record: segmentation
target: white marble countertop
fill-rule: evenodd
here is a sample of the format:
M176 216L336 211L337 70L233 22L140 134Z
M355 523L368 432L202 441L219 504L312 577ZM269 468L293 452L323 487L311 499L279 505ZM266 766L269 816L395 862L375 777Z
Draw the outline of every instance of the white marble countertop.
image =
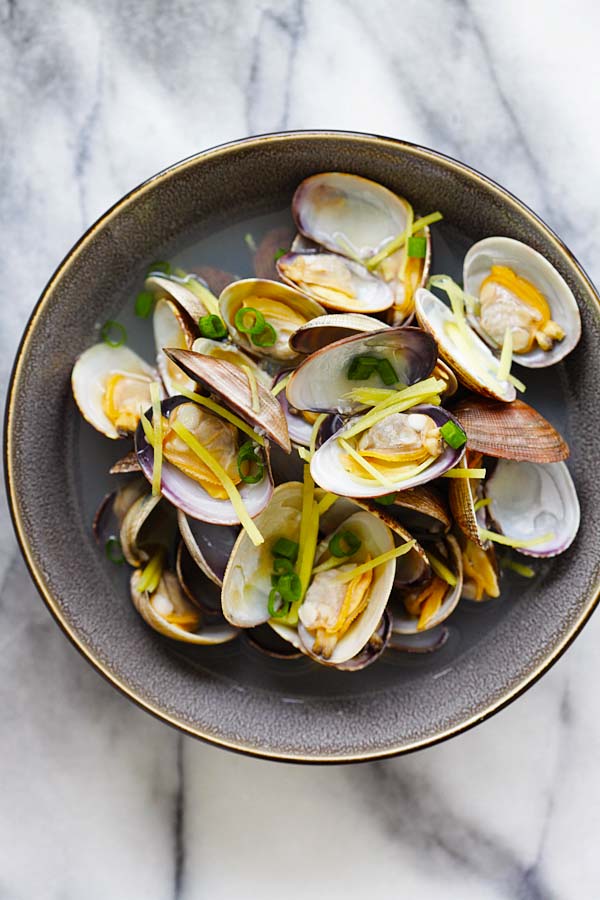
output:
M482 726L436 748L406 758L354 767L321 768L278 765L235 756L182 737L137 709L100 678L67 642L38 597L19 555L3 498L0 543L0 899L5 900L69 900L284 897L360 898L379 894L420 898L545 900L600 897L600 731L596 679L600 674L600 617L594 617L574 646L526 696ZM401 0L330 0L177 0L44 0L1 0L0 5L1 224L0 375L4 392L19 334L48 275L83 230L122 194L157 170L202 148L252 133L294 128L346 128L403 137L454 155L501 182L541 214L561 234L597 282L600 278L599 152L599 6L590 0L568 5L557 0Z

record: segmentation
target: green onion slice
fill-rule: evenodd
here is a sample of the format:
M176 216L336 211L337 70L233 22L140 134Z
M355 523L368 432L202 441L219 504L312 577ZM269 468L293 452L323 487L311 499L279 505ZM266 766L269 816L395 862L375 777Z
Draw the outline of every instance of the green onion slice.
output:
M289 604L283 601L283 599L280 594L277 587L273 587L269 593L268 602L268 611L271 618L281 618L287 615L289 608Z
M235 312L234 321L235 326L240 333L254 335L260 334L265 327L266 323L264 316L260 311L250 307L242 307Z
M264 466L261 461L252 442L248 441L240 447L237 458L237 467L242 481L247 484L256 484L262 480L264 473Z
M227 329L224 322L219 315L209 314L199 318L199 325L202 336L214 340L221 340L227 336Z
M329 542L328 547L330 554L337 558L342 558L351 556L355 554L361 546L362 542L354 532L348 530L336 533Z
M283 600L287 603L292 603L301 598L301 582L297 573L291 572L280 576L277 585L277 589Z
M279 576L289 574L293 572L293 564L291 560L284 557L279 556L274 559L273 568L275 574L279 579Z
M425 258L427 249L427 241L425 237L409 237L407 245L407 256L413 258Z
M457 449L463 446L467 441L467 436L463 429L451 420L449 420L439 429L442 436L447 444L453 449Z
M168 261L155 261L151 263L148 269L148 274L156 272L161 272L167 275L170 275L172 270L171 265Z
M125 559L122 550L120 540L114 536L110 536L105 543L105 552L108 559L112 562L119 565L124 563Z
M115 348L122 346L125 342L127 338L127 332L123 325L113 320L108 320L103 326L100 335L102 340L110 347Z
M368 380L371 376L378 368L380 361L377 357L369 356L356 356L351 360L346 377L350 380Z
M281 537L276 541L271 550L272 555L278 557L283 557L293 562L297 560L299 549L299 543L285 538Z
M264 327L259 334L251 333L250 337L253 344L259 347L270 347L274 345L277 339L277 333L271 324L265 322Z
M380 377L386 386L389 386L398 382L398 378L392 364L386 359L380 359L378 363L377 370Z
M137 294L135 302L135 315L140 318L148 318L152 310L154 302L153 295L147 291L143 291Z

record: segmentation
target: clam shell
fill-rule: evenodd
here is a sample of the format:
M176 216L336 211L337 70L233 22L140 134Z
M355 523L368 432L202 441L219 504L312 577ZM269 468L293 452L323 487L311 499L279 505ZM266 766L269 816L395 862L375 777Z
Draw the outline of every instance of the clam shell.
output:
M323 306L294 288L276 281L250 278L234 282L223 290L219 299L220 311L230 333L237 344L254 355L275 359L288 363L294 361L297 355L291 350L284 356L274 356L272 347L258 347L250 341L248 335L239 332L235 325L235 315L245 301L253 297L260 296L281 302L310 320L325 313Z
M98 431L112 439L118 439L123 437L103 411L102 403L108 379L112 374L121 373L146 376L149 380L158 380L158 372L127 346L111 347L103 342L90 347L79 356L72 370L71 383L74 398L84 419Z
M311 474L316 483L325 490L347 497L363 498L383 496L393 491L402 491L432 481L457 464L464 454L464 448L454 449L446 445L440 456L426 469L410 479L402 482L394 483L389 486L374 482L359 482L346 471L342 463L342 458L345 452L338 442L338 438L344 435L344 426L318 449L312 457L311 466ZM408 412L425 414L431 417L440 427L449 421L455 421L452 415L440 407L423 404L412 408Z
M401 383L409 385L428 377L433 369L438 355L434 340L421 329L409 327L401 328L384 327L370 334L359 333L327 345L308 356L294 372L286 388L288 402L295 408L323 412L334 412L353 413L365 408L364 404L343 398L347 393L358 386L359 382L350 380L345 376L352 359L361 355L375 355L390 360Z
M438 358L432 374L432 376L445 382L446 386L440 395L442 399L446 399L454 395L458 389L458 381L454 372L442 359Z
M201 610L207 619L214 623L218 620L224 622L220 598L220 585L215 583L197 564L185 545L184 541L180 540L177 546L175 572L180 585L185 595L195 607Z
M144 547L141 537L143 529L152 514L162 499L160 495L154 496L149 493L145 493L136 500L130 507L122 520L119 537L123 554L127 562L133 567L137 567L148 560L150 554ZM164 538L162 532L162 520L154 531L156 539L154 542L150 541L145 543L164 543Z
M498 361L487 345L472 331L472 337L479 356L489 368L484 380L473 368L472 360L464 356L461 350L446 333L445 324L454 320L449 307L427 289L419 289L415 296L415 309L418 323L431 334L435 340L440 354L446 363L450 365L463 384L478 393L501 401L510 402L516 398L516 390L509 381L499 381L493 373L497 370Z
M185 377L180 370L180 378L173 378L170 370L168 358L164 352L165 347L181 349L191 349L197 332L188 316L182 312L177 303L166 299L158 299L155 305L153 316L153 327L157 358L157 367L169 396L179 395L181 386L189 390L194 390L195 382L191 379Z
M450 508L456 524L466 537L483 549L485 545L481 539L479 531L479 523L475 509L471 483L470 479L457 478L449 480L448 496Z
M297 353L310 354L332 343L359 333L384 330L386 324L368 315L357 313L335 313L318 317L312 320L295 332L290 339L290 345Z
M407 201L376 182L351 174L334 172L316 174L304 180L297 188L292 201L292 213L299 231L305 236L332 251L353 259L364 260L374 255L393 239L406 229L409 207Z
M482 281L489 275L492 265L503 265L509 267L518 275L525 278L535 285L545 296L550 308L552 317L565 330L565 338L555 343L551 350L545 351L538 347L524 354L515 354L514 361L525 367L534 368L550 366L565 358L577 344L581 335L581 322L577 303L573 294L565 281L555 268L540 254L532 248L514 239L505 237L489 237L474 244L465 255L463 270L464 291L478 298ZM479 333L485 335L477 321Z
M124 474L136 473L141 471L135 451L132 450L113 464L109 470L109 474L115 474L119 475Z
M381 312L390 308L394 300L394 295L390 286L362 265L337 254L325 252L316 252L299 253L289 252L277 261L277 270L282 280L296 288L319 303L326 308L344 312L367 313ZM337 284L341 286L338 290L334 289Z
M259 411L252 410L252 397L247 374L240 368L226 361L191 351L167 349L166 353L188 376L203 385L206 389L220 398L224 404L232 409L254 427L263 432L285 450L289 452L291 447L286 420L280 405L277 400L261 382L257 381Z
M161 476L161 494L174 506L193 518L214 524L231 525L239 524L239 519L230 501L211 497L199 484L166 460L163 460ZM265 474L261 482L254 484L240 484L238 489L248 513L253 518L268 504L273 488L270 469L267 463ZM141 425L139 425L135 437L136 452L144 475L150 483L152 478L154 450L147 442ZM162 415L168 418L175 407L181 403L190 401L182 397L165 400L161 405ZM264 447L264 451L268 464L268 447ZM151 410L146 413L147 418L152 421Z
M392 616L392 634L388 646L390 650L411 654L426 654L437 651L445 645L449 636L449 631L447 627L441 625L434 628L412 634L397 633L393 630L394 624L394 620Z
M191 347L194 352L228 362L241 368L245 366L249 367L257 378L266 388L270 389L273 377L257 364L255 359L246 354L229 340L218 341L203 337L195 339Z
M200 521L187 516L182 510L177 510L177 517L178 525L181 536L190 555L196 564L212 582L221 587L229 558L240 531L239 526L214 524Z
M161 634L172 639L185 643L201 645L213 645L227 642L235 638L238 634L237 630L226 623L221 623L210 625L202 623L200 629L197 633L192 633L170 623L156 612L152 604L151 599L147 592L141 593L137 590L137 585L141 576L141 570L137 570L131 575L130 586L131 599L136 609L148 625ZM168 591L170 599L175 600L181 609L195 608L185 595L174 573L166 571L163 575L158 589Z
M438 626L447 619L457 606L462 594L463 575L461 550L455 538L450 534L443 539L449 556L449 567L457 577L457 584L453 587L449 586L440 608L423 631L430 631ZM393 625L393 631L397 634L417 634L417 618L409 615L404 609L401 601L394 604L392 609Z
M186 286L185 280L174 276L167 276L154 273L145 280L145 289L151 292L158 298L168 298L175 302L187 315L194 323L202 317L208 314L208 310L195 293Z
M500 531L512 538L529 540L553 531L553 537L544 543L530 548L518 548L518 552L533 557L552 557L565 551L575 539L580 524L580 509L575 487L566 464L562 462L546 464L508 460L499 460L492 475L485 481L485 494L492 501L488 509L490 516Z
M104 547L109 537L114 537L118 535L124 517L129 509L141 495L147 493L147 482L142 478L136 478L129 481L120 488L105 495L99 505L95 513L92 525L92 531L98 543Z
M453 408L453 413L467 434L469 448L492 457L541 463L559 462L569 457L569 448L563 438L543 416L530 406L518 399L509 404L478 397L467 397Z
M429 537L435 536L441 532L449 532L451 525L451 520L448 508L438 493L428 485L420 485L420 486L404 490L398 493L393 504L387 508L388 512L402 523L415 536L423 535Z

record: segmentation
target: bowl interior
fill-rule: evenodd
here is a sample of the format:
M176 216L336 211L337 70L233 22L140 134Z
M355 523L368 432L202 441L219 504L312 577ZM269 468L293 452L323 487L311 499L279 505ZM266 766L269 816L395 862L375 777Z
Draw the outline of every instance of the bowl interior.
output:
M253 139L196 157L143 185L105 215L72 252L50 284L30 324L15 371L7 430L7 464L15 523L32 572L48 604L71 638L103 673L142 705L170 722L217 743L271 757L313 760L365 759L423 745L464 728L501 705L534 679L557 655L586 618L596 599L599 563L593 540L600 526L599 491L589 448L594 446L595 384L600 382L599 309L590 284L566 249L530 212L496 186L454 162L411 145L359 135L301 134ZM513 574L504 579L501 599L485 604L463 603L450 620L450 639L438 653L414 657L389 653L372 668L352 675L315 667L311 662L267 659L242 640L217 648L188 648L168 642L147 628L128 601L126 572L108 562L93 540L89 526L100 497L115 485L106 470L124 452L122 443L105 440L80 419L70 393L70 373L75 357L95 340L105 320L118 318L128 329L131 345L149 357L152 327L134 319L132 297L152 259L174 257L186 265L214 265L244 276L252 274L251 257L243 237L250 231L256 241L272 225L289 222L289 202L296 185L306 176L326 169L353 172L377 180L407 197L420 212L442 209L446 221L434 229L433 272L448 272L459 279L461 257L472 241L491 234L514 236L541 251L562 273L580 303L583 322L582 344L564 363L549 370L520 370L528 386L526 398L563 431L573 450L569 463L579 493L584 525L573 547L561 558L535 563L536 577L529 581Z

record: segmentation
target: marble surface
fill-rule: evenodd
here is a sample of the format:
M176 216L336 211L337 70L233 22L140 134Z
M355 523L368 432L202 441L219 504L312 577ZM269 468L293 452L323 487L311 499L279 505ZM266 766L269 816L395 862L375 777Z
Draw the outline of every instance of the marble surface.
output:
M551 900L599 897L600 739L596 677L600 676L600 618L595 616L571 650L526 696L485 724L441 746L406 758L354 767L314 768L278 765L235 756L181 737L133 706L100 678L64 639L29 582L2 498L0 544L0 900L223 898L260 896L355 898L389 892L419 898ZM596 280L600 281L598 110L600 8L590 0L568 5L556 0L429 0L328 0L145 0L0 0L0 220L1 224L0 377L4 393L17 340L38 294L57 263L85 228L128 189L167 164L205 147L252 133L294 128L347 128L403 137L453 154L506 185L555 227Z

